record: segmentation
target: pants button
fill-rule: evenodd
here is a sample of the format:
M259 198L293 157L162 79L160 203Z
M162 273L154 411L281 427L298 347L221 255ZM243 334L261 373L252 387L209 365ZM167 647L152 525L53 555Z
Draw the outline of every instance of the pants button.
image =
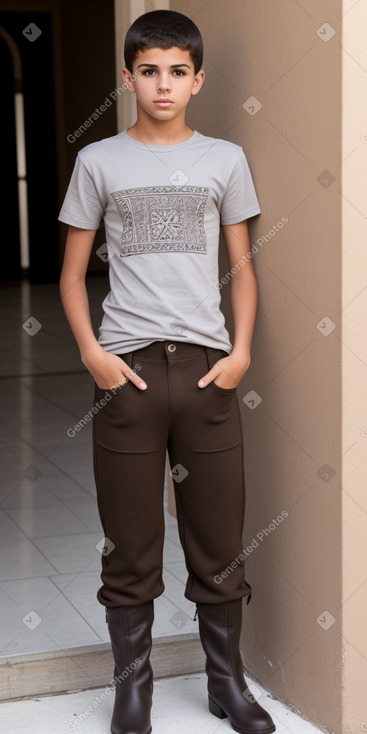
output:
M176 351L176 345L174 344L170 344L167 346L167 350L172 353L172 352Z

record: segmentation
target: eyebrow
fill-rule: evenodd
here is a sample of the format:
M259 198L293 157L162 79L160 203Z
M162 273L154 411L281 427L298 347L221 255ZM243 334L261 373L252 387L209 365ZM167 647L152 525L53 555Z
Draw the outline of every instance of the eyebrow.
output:
M136 68L139 68L143 66L151 68L158 68L158 65L154 64L143 63L137 66L139 67ZM184 64L178 64L170 65L170 68L174 68L185 67L190 68L190 66L189 65L182 63Z

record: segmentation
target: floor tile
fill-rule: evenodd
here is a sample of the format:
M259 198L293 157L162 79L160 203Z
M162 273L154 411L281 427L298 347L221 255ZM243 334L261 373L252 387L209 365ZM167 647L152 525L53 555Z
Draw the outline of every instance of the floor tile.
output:
M65 732L80 732L80 734L109 734L111 717L114 700L114 691L110 687L48 697L39 697L28 700L0 704L0 722L5 731L14 731L18 734L65 734ZM220 720L208 712L206 688L206 676L203 674L155 680L152 713L153 734L186 734L190 732L204 734L225 734L233 731L228 719ZM264 691L262 704L272 716L276 725L276 734L317 734L321 731L291 711ZM248 684L255 683L248 679Z
M13 509L8 510L9 515L28 538L54 537L67 534L72 535L83 533L88 533L89 528L76 517L74 513L60 503L58 507L45 508L41 507Z
M99 533L84 533L76 535L66 535L53 538L39 538L33 540L34 545L41 551L59 573L68 573L82 571L88 571L100 568L101 560L101 556L96 546L104 536Z
M18 579L24 579L51 574L55 572L55 568L38 549L33 542L25 540L17 542L5 543L1 543L0 566L0 581Z

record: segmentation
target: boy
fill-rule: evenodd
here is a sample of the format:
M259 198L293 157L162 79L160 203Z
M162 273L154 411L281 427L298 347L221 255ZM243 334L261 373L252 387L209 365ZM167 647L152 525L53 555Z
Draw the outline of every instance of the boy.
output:
M82 361L94 378L96 402L101 401L93 419L94 471L99 512L106 539L98 601L105 606L115 664L116 692L111 729L112 734L147 734L151 733L152 671L149 660L154 599L163 592L162 553L164 534L163 493L166 448L169 454L175 488L178 526L188 573L185 596L197 604L200 637L206 654L210 711L220 718L229 717L234 730L247 734L275 732L272 718L255 702L251 704L243 694L246 689L239 647L243 596L250 600L251 588L245 579L241 537L244 517L244 491L241 428L236 388L248 367L257 305L257 287L251 259L241 259L250 251L247 218L261 212L243 149L231 143L204 136L186 126L185 113L189 98L200 91L205 75L201 68L203 53L201 34L193 22L177 12L160 10L147 13L132 23L125 40L125 66L122 72L128 91L137 95L137 122L121 133L80 150L59 219L70 225L60 286L64 308L80 350ZM104 314L97 342L92 329L84 277L95 235L103 218L109 251L110 292L103 302ZM230 285L235 337L232 345L219 307L218 272L219 224L223 225L230 266L236 268Z

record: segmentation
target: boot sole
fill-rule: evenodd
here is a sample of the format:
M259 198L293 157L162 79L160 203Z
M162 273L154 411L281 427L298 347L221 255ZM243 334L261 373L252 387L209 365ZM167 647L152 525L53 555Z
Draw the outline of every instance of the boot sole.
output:
M234 726L231 721L231 725L234 730L240 734L271 734L276 731L275 725L266 729L250 730L241 729ZM209 711L215 716L220 719L229 718L225 711L220 707L209 697L208 699L209 703Z

